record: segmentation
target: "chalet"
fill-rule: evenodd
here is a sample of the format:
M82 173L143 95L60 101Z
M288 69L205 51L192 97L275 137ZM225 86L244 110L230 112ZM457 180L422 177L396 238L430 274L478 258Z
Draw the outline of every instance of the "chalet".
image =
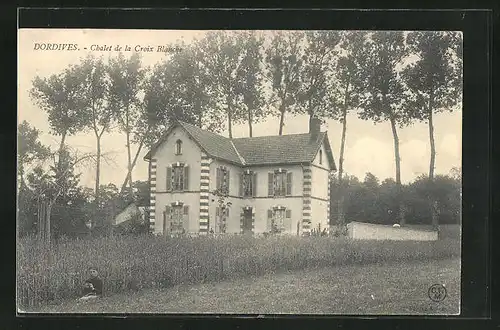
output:
M150 224L154 233L167 235L179 233L240 233L247 234L271 232L302 235L310 233L311 229L328 230L329 208L329 174L336 169L327 133L320 131L321 122L313 117L310 123L309 133L288 135L230 139L184 122L175 122L144 158L149 164L149 177L151 192ZM214 190L221 191L231 206L222 212L218 199L213 194Z

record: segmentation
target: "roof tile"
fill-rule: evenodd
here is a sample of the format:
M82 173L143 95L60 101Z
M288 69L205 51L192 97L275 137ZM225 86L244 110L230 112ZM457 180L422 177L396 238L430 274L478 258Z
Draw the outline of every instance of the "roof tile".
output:
M309 133L274 136L268 136L245 138L238 138L230 139L212 132L204 130L196 126L183 122L178 122L203 149L208 154L213 157L221 159L240 165L269 165L274 164L305 163L312 162L327 134L325 131L318 134L317 138L313 139ZM333 170L335 166L328 141L326 140L327 151L331 161ZM148 154L154 153L154 148Z
M311 162L315 156L326 132L321 132L315 140L311 140L311 134L299 134L275 136L269 136L246 138L241 138L233 139L234 144L245 161L247 165L259 165L283 163L294 163Z

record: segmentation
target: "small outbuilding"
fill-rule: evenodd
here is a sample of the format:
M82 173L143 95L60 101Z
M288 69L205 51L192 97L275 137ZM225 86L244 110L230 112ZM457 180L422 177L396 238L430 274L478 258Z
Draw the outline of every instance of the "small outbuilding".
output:
M136 221L142 224L143 224L146 218L146 207L138 207L135 203L131 203L117 215L115 216L114 221L114 226L119 225L131 222Z
M421 241L434 241L438 239L438 231L426 229L419 229L403 226L383 225L359 222L354 222L354 221L347 224L348 231L347 236L352 239L373 240L398 240Z

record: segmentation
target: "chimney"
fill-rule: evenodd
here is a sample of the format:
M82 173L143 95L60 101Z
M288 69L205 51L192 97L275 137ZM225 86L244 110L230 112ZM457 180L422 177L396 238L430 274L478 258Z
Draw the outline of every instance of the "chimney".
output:
M309 133L311 136L311 141L316 141L319 135L321 128L322 121L314 116L311 116L309 122Z

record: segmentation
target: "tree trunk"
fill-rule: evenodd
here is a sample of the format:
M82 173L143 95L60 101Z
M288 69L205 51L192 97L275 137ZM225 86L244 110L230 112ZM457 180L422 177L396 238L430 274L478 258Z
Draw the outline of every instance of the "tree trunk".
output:
M61 140L58 152L58 161L56 166L58 175L60 172L60 167L62 163L61 157L62 159L63 152L65 145L65 141L67 133L68 132L64 131L61 136Z
M340 229L341 231L345 224L345 216L344 209L345 199L344 192L343 188L339 186L339 198L337 202L337 212L338 212L337 216L338 222L337 224L339 229Z
M137 151L132 162L126 177L124 181L120 190L120 194L122 194L125 189L127 184L129 181L129 177L131 173L131 172L135 166L137 160L141 150L144 143L144 139L142 139L142 141L140 143Z
M338 222L339 226L343 226L345 221L345 216L343 211L343 207L345 198L344 194L343 177L343 173L344 151L345 147L346 127L346 120L347 108L348 107L344 106L343 113L342 133L341 140L341 145L339 159L339 168L338 179L339 191L338 214Z
M279 135L281 136L283 132L284 121L285 109L283 103L280 107L279 112L280 110L280 114L279 131Z
M338 183L339 189L338 212L337 217L338 215L338 223L339 227L343 226L345 222L344 207L344 199L345 201L343 182L343 171L344 155L346 135L347 122L346 121L347 117L348 99L348 95L349 81L346 85L344 99L342 118L342 130L340 151L339 160Z
M130 134L127 128L126 135L127 145L128 169L127 176L129 184L129 196L132 197L133 197L132 176L131 154L130 135Z
M59 148L59 154L61 154L63 149L64 149L65 141L67 133L68 132L64 131L61 136L61 140Z
M390 121L393 135L394 143L395 158L396 168L396 183L398 195L398 218L400 225L404 225L406 220L405 217L405 212L402 197L401 173L400 168L400 157L399 142L399 138L397 132L396 122L394 118L391 118Z
M428 121L429 130L430 146L431 150L430 159L429 174L429 178L432 182L434 180L435 160L436 151L435 148L434 132L433 121L433 116L432 111L433 110L429 111L429 123Z
M252 112L249 108L248 111L248 117L249 133L249 137L252 137L253 136L252 127Z
M397 185L401 185L400 161L399 138L397 133L396 120L391 118L390 122L393 135L394 145L395 156L396 170L396 183Z
M100 168L101 146L101 135L97 134L96 135L97 146L96 157L96 173L95 194L95 209L96 213L99 208L100 202ZM95 223L92 223L92 228L94 227ZM92 222L96 221L92 218Z
M429 115L428 121L429 135L431 152L430 156L429 175L429 181L432 186L434 182L435 158L436 154L435 145L434 135L433 118L433 97L432 92L429 100L428 117ZM438 217L435 196L429 195L429 206L431 214L431 222L433 227L437 230L438 224Z
M202 110L199 108L196 110L199 111L198 118L198 127L201 128L202 128L202 126L203 118L202 120L203 115Z
M45 230L46 230L45 234L45 238L48 245L50 244L51 240L51 234L52 236L51 229L51 211L53 203L55 203L56 202L49 201L46 206L45 213L44 218L45 216Z
M228 116L228 124L229 138L232 139L232 115L231 111L232 111L230 104L230 102L228 102L227 114Z

